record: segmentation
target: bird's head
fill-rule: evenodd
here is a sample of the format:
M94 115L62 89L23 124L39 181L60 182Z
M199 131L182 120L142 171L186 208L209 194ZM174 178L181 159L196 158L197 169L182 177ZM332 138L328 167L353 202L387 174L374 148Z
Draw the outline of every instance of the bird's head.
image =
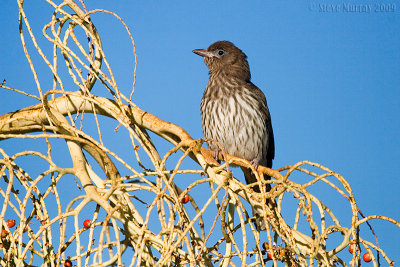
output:
M250 73L249 66L247 60L247 56L238 48L232 43L227 41L217 41L211 45L206 49L197 49L193 50L193 52L203 57L206 65L209 68L210 74L220 74L229 76L233 76L238 78L246 80L250 80Z

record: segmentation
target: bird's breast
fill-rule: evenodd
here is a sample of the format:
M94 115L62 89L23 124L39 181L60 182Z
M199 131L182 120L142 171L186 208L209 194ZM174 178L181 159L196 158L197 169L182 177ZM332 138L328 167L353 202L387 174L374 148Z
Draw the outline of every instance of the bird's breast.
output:
M252 95L242 88L238 89L233 88L212 88L210 83L203 96L201 104L201 110L203 129L203 133L205 137L215 140L223 147L226 153L250 160L261 157L263 145L266 133L266 127L257 101ZM216 144L212 142L208 142L209 149L217 150L218 148Z

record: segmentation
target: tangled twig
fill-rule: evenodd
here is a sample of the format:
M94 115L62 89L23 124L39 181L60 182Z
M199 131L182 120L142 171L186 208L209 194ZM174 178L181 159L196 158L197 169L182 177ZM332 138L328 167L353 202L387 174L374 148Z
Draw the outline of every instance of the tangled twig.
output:
M13 154L1 149L0 172L2 179L0 192L3 202L0 218L2 228L0 245L4 255L0 260L1 266L43 264L54 266L71 261L86 266L128 265L133 266L162 266L166 265L213 266L216 262L223 266L265 266L267 261L281 261L290 266L312 266L317 263L322 266L347 265L342 249L354 243L351 266L360 265L361 248L369 252L376 267L380 255L389 264L394 264L378 244L377 236L374 243L363 238L360 226L376 219L392 223L400 227L400 223L388 217L377 215L364 217L358 207L350 185L344 177L317 163L305 161L275 170L260 166L256 171L248 161L223 153L223 166L213 159L212 152L202 148L203 140L195 140L183 129L142 110L132 102L135 84L136 63L135 44L128 27L116 14L103 10L87 11L82 0L80 4L67 0L59 4L46 0L55 9L51 21L43 27L43 36L53 44L53 59L48 59L38 43L25 13L22 0L18 0L21 43L35 79L38 95L9 87L3 82L0 87L39 100L38 104L0 116L0 140L12 139L16 143L27 140L33 146ZM101 43L101 36L89 17L96 13L113 14L123 25L131 39L133 50L133 86L129 98L119 89ZM270 192L257 193L233 177L228 165L250 166L261 183L270 183L272 188ZM339 218L312 190L322 185L348 204L350 221ZM44 90L26 45L27 35L52 73L53 85L51 89ZM265 232L257 232L247 211L254 208L268 226ZM170 150L162 156L147 131L151 131L170 143ZM108 144L110 134L125 139L124 151L131 151L132 155L123 154L115 144ZM57 65L63 60L76 89L65 83L66 76ZM79 28L85 32L88 47L86 51L75 31ZM93 87L97 80L106 89L107 95L95 94ZM290 217L281 210L294 205L296 211ZM118 125L115 131L110 130L109 118ZM184 168L184 161L194 162L193 168ZM263 174L271 176L272 180L262 180ZM58 140L63 140L67 146L61 148ZM95 126L97 131L91 131L87 125ZM72 42L79 49L71 49Z

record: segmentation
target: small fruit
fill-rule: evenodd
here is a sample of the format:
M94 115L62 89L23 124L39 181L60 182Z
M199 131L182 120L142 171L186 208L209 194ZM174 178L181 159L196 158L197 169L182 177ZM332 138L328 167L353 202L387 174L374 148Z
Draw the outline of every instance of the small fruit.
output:
M1 231L1 238L3 239L7 237L8 233L8 231L4 229Z
M350 242L348 249L348 250L352 255L354 250L355 252L356 247L356 244L352 241L353 242Z
M184 204L188 203L189 201L189 195L186 195L181 199L181 203Z
M7 222L7 226L10 228L14 227L16 223L16 220L14 219L8 219Z
M89 228L91 224L91 220L87 219L88 220L85 220L83 224L85 228Z
M370 252L366 252L363 256L363 260L366 262L370 262L372 259L370 254L368 253Z
M64 267L72 267L73 266L71 261L70 260L66 260L64 263Z
M269 251L267 257L268 260L272 260L273 258L272 259L272 255Z
M279 253L280 256L284 257L285 255L286 254L284 249L281 249Z

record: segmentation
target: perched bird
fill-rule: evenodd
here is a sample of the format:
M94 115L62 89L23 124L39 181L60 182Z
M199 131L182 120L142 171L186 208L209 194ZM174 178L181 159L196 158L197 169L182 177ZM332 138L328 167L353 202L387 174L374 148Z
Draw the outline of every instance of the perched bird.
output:
M247 56L231 42L225 41L217 41L205 49L197 49L192 51L203 57L206 65L209 69L209 80L201 102L201 110L203 134L205 138L210 138L219 142L226 153L249 160L256 170L259 164L271 168L275 149L273 132L270 115L266 99L262 91L250 81L251 76ZM247 184L258 182L256 178L249 168L242 168ZM218 153L218 146L212 142L207 142L208 147ZM252 189L260 193L260 188L256 184ZM270 186L267 186L266 191L270 191Z

